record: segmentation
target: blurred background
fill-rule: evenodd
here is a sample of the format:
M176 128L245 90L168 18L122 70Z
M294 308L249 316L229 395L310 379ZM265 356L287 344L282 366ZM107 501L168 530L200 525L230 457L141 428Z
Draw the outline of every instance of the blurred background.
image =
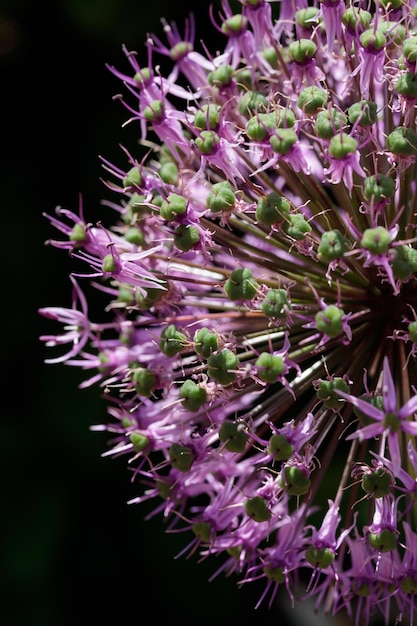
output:
M307 626L337 622L315 616L310 604L304 605L304 615L287 611L286 595L270 613L266 606L253 609L264 588L255 584L238 590L234 576L207 581L220 564L214 560L196 564L197 557L174 559L187 540L183 536L165 535L161 518L144 519L150 507L125 504L138 493L130 481L125 459L114 460L100 457L107 448L107 434L90 432L89 426L106 421L105 409L96 389L77 390L83 373L64 366L47 366L42 363L48 352L37 337L50 330L37 312L39 306L71 306L68 274L73 268L67 255L43 243L56 234L42 213L52 213L57 204L76 211L81 193L88 220L96 221L104 216L100 201L110 195L99 179L102 172L99 155L124 167L126 163L120 144L134 151L138 133L134 126L121 127L128 113L112 96L123 91L121 84L105 67L106 62L128 72L129 66L122 51L122 44L139 53L139 59L146 63L144 42L149 31L163 36L160 17L175 21L180 29L191 10L196 14L197 34L213 52L224 40L209 22L209 0L154 1L128 0L0 0L1 161L0 166L3 267L5 286L1 305L3 321L0 444L1 473L0 622L6 626L66 626L80 619L101 625L138 623L149 616L175 623L232 623L279 619L280 626L297 623ZM212 1L216 16L221 2Z

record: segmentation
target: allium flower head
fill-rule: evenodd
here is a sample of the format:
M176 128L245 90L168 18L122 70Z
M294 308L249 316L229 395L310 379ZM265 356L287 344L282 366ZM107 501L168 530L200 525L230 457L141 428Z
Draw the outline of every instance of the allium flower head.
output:
M137 125L143 149L127 155L124 171L104 159L114 223L60 208L48 219L64 239L48 241L85 264L85 271L72 274L72 307L44 307L39 313L64 327L40 338L55 351L48 362L63 362L89 372L81 386L97 385L108 403L109 422L93 428L111 433L107 456L125 456L139 494L131 502L156 501L152 515L160 514L185 535L184 551L219 557L213 576L233 572L239 585L265 580L261 599L271 606L281 585L295 602L310 595L333 613L343 609L360 626L377 614L413 623L417 585L416 497L417 445L417 162L417 7L414 0L345 0L295 1L242 0L238 14L223 0L221 12L210 11L211 24L224 38L223 52L197 51L193 16L184 28L163 22L164 37L148 35L143 66L136 53L126 50L126 67L108 69L123 83L128 122ZM108 300L99 320L88 314L95 288Z

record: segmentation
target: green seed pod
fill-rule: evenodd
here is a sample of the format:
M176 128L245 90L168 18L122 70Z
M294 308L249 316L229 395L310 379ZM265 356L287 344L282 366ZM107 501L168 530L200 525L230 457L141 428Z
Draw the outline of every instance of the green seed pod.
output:
M178 330L174 324L170 324L162 330L159 346L161 350L166 356L170 357L174 356L185 348L187 344L187 339L186 335Z
M279 567L273 568L266 566L263 568L263 572L267 578L279 584L285 582L285 573L283 567Z
M172 185L177 186L179 181L179 173L177 165L173 161L168 161L160 165L159 174L163 182Z
M371 13L363 9L356 7L348 7L345 11L342 16L342 22L350 34L354 35L362 32L369 27L372 19Z
M129 436L130 441L132 444L135 452L139 454L145 450L149 445L150 441L148 437L140 433L136 432L132 432Z
M156 480L156 487L159 495L163 500L167 500L170 496L172 491L172 486L169 484L160 480Z
M88 237L86 229L86 225L80 222L74 225L69 235L69 240L76 244L76 245L80 245L88 241Z
M417 272L417 250L409 245L402 244L393 248L394 257L391 262L394 278L405 281Z
M235 74L235 80L236 84L240 91L253 88L253 78L252 71L247 67L238 68Z
M284 372L286 368L284 360L281 356L263 352L259 356L255 363L257 370L257 375L264 383L275 383L280 375Z
M413 595L417 594L417 579L413 576L410 573L400 584L401 589L404 593L409 594L413 594Z
M237 375L235 370L237 370L239 366L239 360L236 354L229 349L225 348L225 349L208 357L207 362L208 369L207 372L208 376L212 378L222 385L227 385L235 381Z
M344 253L349 249L349 241L341 234L339 230L335 229L323 233L317 249L318 258L327 263L340 258L343 257Z
M401 74L397 81L395 86L397 93L407 98L413 99L417 98L417 76L412 72L406 72Z
M389 552L395 549L397 544L396 537L396 533L393 531L388 529L384 529L378 533L369 533L368 538L370 544L373 548L379 552Z
M390 473L383 468L378 468L371 473L364 473L361 482L361 486L366 493L375 498L383 497L389 495L392 485L392 478Z
M248 23L248 19L244 16L240 14L235 14L224 21L221 26L221 29L224 34L229 37L236 36L242 33L247 29Z
M283 231L290 237L295 240L300 241L304 240L307 234L311 232L312 228L308 222L301 213L294 213L288 215L287 219L283 225Z
M307 114L315 114L324 107L326 103L328 98L328 94L326 90L320 88L315 86L311 86L305 88L301 90L297 102L297 106L301 109Z
M170 59L175 62L179 61L185 57L193 51L193 46L191 42L187 41L182 41L177 43L171 48L170 53Z
M344 399L336 391L342 391L349 394L350 389L349 385L345 382L343 378L337 377L330 380L320 380L320 381L316 390L316 395L319 400L322 400L325 406L330 409L339 409L344 402Z
M207 401L207 393L205 389L191 380L186 380L180 388L179 391L179 396L182 400L183 407L192 412L198 412L201 408Z
M376 52L383 49L387 44L387 40L383 33L379 28L375 29L372 27L363 31L359 37L361 45L366 49Z
M144 108L143 115L146 120L153 122L160 122L164 117L164 105L163 101L159 100L154 100L147 106Z
M299 64L303 64L312 59L317 51L317 46L313 41L309 39L301 38L301 39L291 42L289 46L289 52L292 60Z
M245 511L248 516L254 521L259 523L267 521L271 519L272 514L267 505L266 500L259 496L254 496L254 497L247 499L244 504Z
M288 440L284 435L277 433L272 435L269 441L268 448L268 452L274 455L274 459L278 460L282 460L286 461L291 457L294 451L294 447Z
M172 221L176 219L179 215L185 214L187 207L187 200L182 196L178 194L174 193L170 193L167 198L167 200L164 200L160 208L160 214L163 219L168 221Z
M200 233L197 227L191 225L181 224L176 229L174 233L174 243L177 248L182 251L187 252L190 250L200 242Z
M204 359L206 359L218 349L218 338L217 334L208 328L204 327L199 329L195 332L193 340L195 352Z
M234 71L232 65L223 65L208 73L208 81L211 86L215 86L220 88L226 86L230 83Z
M157 376L150 370L143 367L139 367L133 372L132 379L136 386L136 392L139 396L150 397L155 389L157 381Z
M126 232L124 236L127 242L137 246L142 246L144 242L144 237L143 233L141 229L137 227L130 227Z
M363 235L360 244L361 247L367 249L373 254L378 255L386 253L389 247L392 240L391 236L388 230L381 226L378 227L367 229L363 232Z
M209 544L211 533L211 524L207 522L197 522L192 525L192 530L197 537L202 541Z
M388 150L398 157L408 157L414 155L417 151L417 135L411 128L399 126L386 137L386 146Z
M274 152L284 155L288 154L292 147L296 142L298 138L296 133L294 130L287 128L288 129L283 128L283 129L278 130L271 136L269 141Z
M138 167L132 167L126 174L123 179L123 187L125 190L133 187L136 188L140 188L142 184L142 176L140 172Z
M191 448L177 443L173 443L169 449L169 457L172 467L182 472L188 472L194 460L194 456Z
M408 37L404 40L403 45L403 55L409 64L414 65L417 61L417 35L412 36Z
M216 132L209 130L203 130L200 134L195 140L195 144L200 153L204 155L209 155L214 153L216 149L220 142L220 139Z
M232 211L236 203L235 195L230 183L227 181L223 181L218 183L213 184L207 197L207 206L212 212L216 213L226 211Z
M287 293L284 289L270 289L266 294L261 306L262 311L266 317L273 319L280 319L285 318L290 307L288 300Z
M290 202L284 197L279 195L275 192L271 192L266 196L260 196L257 203L256 216L257 221L264 225L269 227L282 221L287 218L291 208Z
M103 258L101 267L102 271L106 273L110 273L117 272L118 270L118 265L113 255L112 254L108 254Z
M333 107L330 111L327 109L319 111L316 117L314 128L317 136L323 139L330 139L343 127L347 124L348 119L346 115Z
M311 481L304 471L298 467L293 465L286 465L283 469L283 477L281 473L278 480L280 487L286 491L290 495L302 496L309 492Z
M384 410L383 403L383 399L381 395L373 395L371 396L367 394L362 394L359 398L381 410ZM353 409L354 414L360 419L361 428L374 422L374 420L369 416L361 410L354 406Z
M256 91L248 91L243 94L238 103L238 109L240 114L245 117L249 118L257 113L266 112L268 105L268 101L264 94L260 92Z
M377 120L377 106L375 102L367 100L362 100L351 105L348 110L348 118L351 124L358 124L363 127L367 127L373 125Z
M387 41L387 47L391 48L400 46L405 38L406 32L402 24L396 21L382 20L378 22L377 30L379 30L385 37Z
M150 309L153 305L157 303L160 298L167 292L162 289L156 288L147 288L144 295L138 291L135 295L136 302L138 309L142 311L146 311Z
M278 66L278 55L276 50L274 46L270 46L266 48L261 53L263 57L269 64L272 68L277 68Z
M257 281L253 278L251 270L248 268L239 268L232 271L229 278L225 281L224 290L228 298L233 301L251 300L256 294L259 288Z
M409 339L411 342L416 343L417 341L417 319L416 321L410 322L407 327Z
M344 311L335 305L330 305L323 310L318 312L315 317L316 326L317 330L331 338L334 338L340 335L343 331L343 319Z
M234 453L241 453L245 451L248 438L247 433L243 429L243 425L235 422L228 421L224 421L219 430L219 439L224 445L227 450Z
M320 569L325 569L335 560L335 555L333 551L329 548L317 548L313 546L309 546L306 551L305 556L306 560L315 568Z
M319 9L312 7L302 9L295 11L295 18L296 24L304 29L312 30L316 25L318 20L317 16L319 12Z
M218 128L220 121L220 107L215 104L212 103L203 105L201 109L196 112L194 118L194 126L199 129L203 130L206 129L211 130L215 130Z
M357 142L354 138L343 132L332 137L329 143L329 153L332 158L338 159L342 159L351 154L355 153L357 146Z
M153 72L147 67L143 67L140 71L136 72L133 78L138 85L142 87L143 86L147 85L153 77Z
M395 191L395 183L393 179L385 175L378 174L365 177L363 185L363 191L365 199L369 202L377 203L386 198L390 198L394 197Z

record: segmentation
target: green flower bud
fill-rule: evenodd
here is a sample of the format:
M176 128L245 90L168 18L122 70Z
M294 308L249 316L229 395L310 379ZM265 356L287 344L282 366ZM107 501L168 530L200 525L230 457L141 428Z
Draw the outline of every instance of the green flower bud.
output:
M247 499L244 504L245 511L248 516L254 521L259 523L271 520L272 512L268 509L267 502L262 497L258 496L254 496L254 497Z
M271 192L266 196L260 196L258 200L256 211L256 217L257 221L264 225L269 227L282 221L287 218L291 208L290 202L284 197L279 195L275 192Z
M410 278L413 274L417 272L417 250L409 245L405 245L396 246L392 251L394 255L393 259L391 259L391 262L394 278L404 281Z
M160 165L159 174L163 182L172 185L177 186L179 181L179 173L177 165L173 161L168 161Z
M364 179L363 190L364 196L367 201L377 203L386 198L390 198L394 197L395 191L395 183L393 179L387 176L380 174L368 176Z
M315 317L316 326L317 330L331 338L334 338L340 335L343 331L343 319L344 311L335 305L330 305L323 310L318 312Z
M350 389L349 385L345 382L343 378L337 377L330 380L320 380L316 390L316 394L318 399L322 400L325 406L330 409L339 409L344 402L344 399L336 391L342 391L349 394Z
M139 454L145 450L149 446L150 442L148 437L140 433L136 432L132 432L129 436L130 441L133 445L134 451Z
M194 342L194 348L196 353L203 358L206 359L218 349L218 339L217 334L208 328L204 327L199 329L195 332L193 340Z
M324 262L329 263L334 260L341 258L350 247L347 239L341 234L339 230L335 229L323 233L317 249L318 258Z
M377 121L377 107L376 103L368 100L362 100L351 105L348 110L348 117L351 124L358 124L363 127L367 127L373 124Z
M281 356L263 352L259 356L255 363L257 370L257 375L263 382L272 384L276 382L279 376L285 371L286 367L284 360Z
M181 224L176 229L174 235L174 243L177 248L182 251L187 252L190 250L200 242L200 233L197 227L191 225Z
M226 181L224 181L213 184L207 197L207 206L212 212L216 213L226 211L232 211L236 203L235 195L230 183Z
M187 207L187 200L182 196L178 194L174 193L170 193L167 198L168 199L163 201L160 208L160 212L161 216L164 220L171 221L175 220L179 215L183 215L186 211Z
M140 172L138 167L133 167L128 171L123 179L123 187L125 190L131 187L141 187L142 183L142 176Z
M238 103L238 109L240 114L245 117L250 117L258 113L266 112L268 105L268 101L264 94L260 92L256 91L248 91L243 94Z
M395 549L397 544L396 537L396 533L393 531L388 529L384 529L378 533L369 533L368 538L370 545L376 550L383 553L391 551Z
M143 115L146 120L153 122L160 122L164 117L164 105L163 101L159 100L155 100L150 103L150 105L146 106L143 112Z
M383 33L379 28L375 29L371 27L362 32L359 38L362 46L366 49L376 52L383 49L387 45L387 40Z
M247 29L248 23L248 19L244 16L240 14L236 14L226 19L222 24L221 27L222 32L229 37L236 36L242 33Z
M317 136L323 139L331 139L340 129L346 125L348 119L346 115L333 107L330 111L326 109L318 112L315 122L314 129Z
M407 98L417 98L417 76L412 72L406 72L401 74L397 81L395 86L397 93Z
M220 107L217 105L212 103L203 105L201 109L196 112L194 118L194 126L199 129L203 130L204 129L214 130L219 127L220 119Z
M254 297L258 290L259 285L253 277L250 268L239 268L232 271L229 278L225 281L224 290L229 299L233 301L250 300Z
M148 369L143 367L139 367L133 372L132 379L135 384L136 392L139 396L150 397L155 389L157 381L157 377L152 371Z
M306 235L311 232L312 228L308 222L301 213L295 213L289 214L283 225L283 229L286 234L290 237L295 240L300 241L304 240Z
M416 321L410 322L407 327L408 331L409 340L414 343L416 343L417 341L417 319Z
M290 55L293 60L297 63L302 64L309 60L313 58L317 50L317 46L313 41L309 39L302 38L298 40L290 43L289 48Z
M290 495L302 496L309 492L311 481L304 471L298 467L293 465L285 465L283 469L283 475L281 474L278 480L280 487L286 491Z
M239 366L239 360L236 354L229 349L225 348L219 352L208 356L207 363L208 368L207 372L208 376L212 378L222 385L227 385L235 381L237 376L236 371Z
M399 126L386 137L386 146L388 150L398 157L406 157L414 155L417 151L417 134L410 128Z
M159 346L162 352L168 357L172 357L183 350L186 346L188 342L185 333L180 332L174 324L171 324L164 328L161 334Z
M235 422L228 421L224 421L219 430L219 439L227 450L234 453L241 453L245 451L248 438L247 433L243 429L243 425Z
M317 548L313 546L309 546L306 551L305 556L306 560L315 568L320 569L324 569L328 567L335 559L335 555L333 551L329 548Z
M365 492L373 497L378 498L389 495L392 485L392 478L390 473L386 470L382 468L378 468L371 473L364 473L361 482L362 487Z
M137 246L141 246L144 242L144 237L143 233L140 228L136 227L130 227L126 232L124 236L127 242L128 242Z
M188 410L192 412L198 412L202 406L206 403L207 399L207 393L205 389L191 380L186 380L182 385L179 390L179 396L182 400L182 405Z
M232 65L223 65L208 73L208 81L211 86L222 87L227 86L230 82L234 71Z
M268 453L273 454L275 460L288 460L292 455L294 451L294 447L287 439L284 435L278 433L271 436L268 446Z
M194 456L191 448L177 443L173 443L169 449L169 457L172 467L182 472L188 472L194 460Z
M203 130L200 134L195 140L195 144L200 153L204 155L209 155L214 153L216 149L220 142L220 138L214 131L210 130Z
M333 137L331 139L329 143L329 153L332 158L338 159L342 159L351 154L355 153L357 146L357 142L354 138L343 132L342 133L338 133Z
M287 293L284 289L270 289L266 294L261 306L262 311L266 317L273 319L281 319L285 318L290 307L288 300Z
M282 155L286 155L292 147L296 142L298 138L296 132L291 129L286 129L284 128L274 132L276 133L270 137L270 143L273 151Z
M314 86L310 86L302 89L299 95L297 102L297 106L301 109L307 114L315 114L324 107L327 101L328 97L327 91L318 87Z
M390 245L392 238L388 230L381 226L378 227L367 229L363 232L363 235L360 244L361 247L367 249L373 254L378 255L386 253Z

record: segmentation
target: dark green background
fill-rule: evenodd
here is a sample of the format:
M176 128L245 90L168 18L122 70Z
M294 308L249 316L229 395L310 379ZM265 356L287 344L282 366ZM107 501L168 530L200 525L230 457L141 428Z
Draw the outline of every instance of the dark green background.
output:
M44 240L56 234L41 213L52 213L57 204L77 211L79 194L83 196L87 219L106 219L99 200L112 197L99 180L102 170L98 154L123 167L127 165L119 144L134 150L138 133L134 126L120 129L128 114L112 97L124 89L105 67L105 62L128 71L121 44L138 51L146 64L144 43L147 31L162 35L161 17L176 21L180 29L191 9L196 14L198 34L213 52L225 41L209 22L209 1L57 0L52 1L0 0L0 55L1 123L0 203L3 228L1 239L3 288L2 301L2 384L0 437L1 480L0 622L6 626L62 626L87 621L105 626L141 624L148 618L186 624L262 623L266 620L285 626L284 602L270 613L266 607L253 609L264 587L256 584L237 590L235 577L207 581L222 561L215 559L196 565L197 557L174 559L187 537L165 534L161 517L143 520L150 506L129 506L125 503L138 493L126 468L126 458L115 460L99 456L107 449L107 434L90 432L89 426L106 420L105 408L96 389L77 390L84 374L65 366L47 366L42 363L48 352L37 338L51 329L37 311L40 306L70 306L69 270L74 269L66 253L44 246ZM328 621L314 618L310 604L299 623L307 626ZM221 3L213 2L216 15ZM291 613L292 625L297 614Z

